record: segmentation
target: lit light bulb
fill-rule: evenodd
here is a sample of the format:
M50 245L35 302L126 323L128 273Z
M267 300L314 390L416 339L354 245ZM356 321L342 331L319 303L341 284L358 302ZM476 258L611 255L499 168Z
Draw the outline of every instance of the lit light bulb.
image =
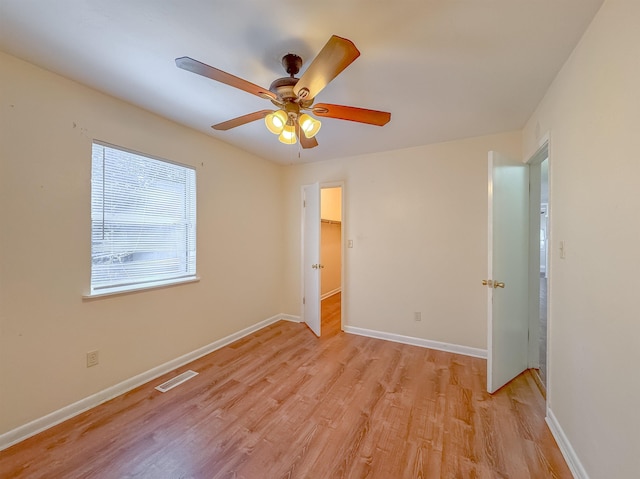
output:
M297 143L297 137L296 139L295 129L294 125L287 124L282 131L279 137L279 141L283 143L291 145Z
M318 132L321 126L321 122L315 119L309 115L305 113L299 117L299 124L304 134L308 138L313 138Z
M288 116L286 112L282 110L278 110L265 116L265 124L268 130L272 133L277 135L282 132L288 120Z

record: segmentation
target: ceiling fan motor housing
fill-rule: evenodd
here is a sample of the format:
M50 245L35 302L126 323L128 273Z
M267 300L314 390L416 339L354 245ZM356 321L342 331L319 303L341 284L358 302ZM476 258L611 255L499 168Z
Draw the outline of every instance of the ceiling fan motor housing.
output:
M299 72L303 62L301 57L297 55L292 53L287 53L289 54L284 55L282 59L282 64L288 74L292 77L296 75Z
M296 96L293 90L294 86L298 83L298 79L293 77L284 77L275 80L270 84L269 90L277 95L282 101L289 100L295 100Z

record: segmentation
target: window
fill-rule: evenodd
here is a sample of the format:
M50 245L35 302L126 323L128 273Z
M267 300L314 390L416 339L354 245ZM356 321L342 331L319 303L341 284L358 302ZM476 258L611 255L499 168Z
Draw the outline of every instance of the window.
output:
M187 281L196 279L196 186L195 169L124 150L104 143L94 142L92 150L91 201L91 296Z

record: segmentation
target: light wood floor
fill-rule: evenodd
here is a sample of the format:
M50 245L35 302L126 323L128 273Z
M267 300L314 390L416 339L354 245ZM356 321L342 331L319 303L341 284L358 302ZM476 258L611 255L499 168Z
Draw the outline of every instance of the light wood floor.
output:
M299 478L317 479L488 478L572 478L570 473L544 421L544 403L530 373L525 373L492 397L485 392L485 360L341 333L338 296L324 305L323 338L317 339L305 325L282 321L219 350L180 369L46 431L0 453L0 478L182 478L268 479ZM189 368L201 374L165 394L157 392L153 387Z

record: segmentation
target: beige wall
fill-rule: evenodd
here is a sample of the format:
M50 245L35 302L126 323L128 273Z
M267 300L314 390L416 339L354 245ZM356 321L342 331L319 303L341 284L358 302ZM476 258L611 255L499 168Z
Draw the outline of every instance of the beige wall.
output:
M18 60L0 53L0 226L0 434L281 312L283 204L281 168L196 132ZM81 300L90 282L90 183L91 143L93 138L197 167L198 220L197 230L199 283L88 301ZM86 369L85 352L95 349L100 350L100 365Z
M607 0L524 129L524 146L527 157L534 151L541 135L550 133L551 257L549 396L549 405L589 476L593 478L618 478L637 477L640 466L640 373L640 317L637 298L640 287L640 58L640 3L636 0ZM566 259L560 259L558 248L560 240L566 241Z
M341 233L342 209L342 187L332 187L330 188L321 188L321 218L326 221L321 223L321 249L320 253L321 261L324 267L321 271L321 295L323 295L341 289L341 281L342 237Z
M345 282L342 286L346 325L478 348L486 348L486 290L479 285L487 270L487 152L494 148L519 159L522 149L520 131L415 148L290 167L285 172L287 247L285 311L300 315L300 190L302 185L314 182L344 181L344 240L353 239L354 247L344 249ZM414 311L422 312L422 322L414 322Z
M342 256L341 245L341 232L342 228L340 222L329 222L323 221L321 224L321 250L320 252L321 262L324 267L321 271L321 295L323 296L331 292L335 292L341 288L341 260Z
M321 188L321 218L327 220L338 221L342 221L342 191L341 187L333 187L329 188Z

